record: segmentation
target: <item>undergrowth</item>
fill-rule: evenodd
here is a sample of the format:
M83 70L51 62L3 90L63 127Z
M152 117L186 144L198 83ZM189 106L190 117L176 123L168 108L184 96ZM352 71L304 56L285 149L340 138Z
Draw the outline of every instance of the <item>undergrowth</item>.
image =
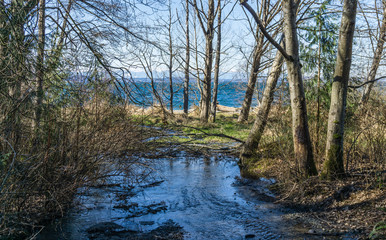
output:
M70 107L52 110L46 115L36 141L35 133L27 122L23 123L20 139L16 143L10 138L0 138L0 239L17 239L24 238L42 229L45 222L57 217L63 216L70 205L79 187L97 181L106 175L108 163L126 156L133 152L145 150L143 139L153 136L151 129L143 129L134 124L129 115L122 107L98 106L98 110L92 107Z

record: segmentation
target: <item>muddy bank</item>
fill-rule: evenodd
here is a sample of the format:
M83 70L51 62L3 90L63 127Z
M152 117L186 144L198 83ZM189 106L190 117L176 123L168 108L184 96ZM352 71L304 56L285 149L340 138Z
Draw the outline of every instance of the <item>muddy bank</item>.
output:
M379 223L386 220L386 196L382 188L372 186L362 179L355 176L348 176L344 179L330 182L324 181L317 178L312 178L304 182L297 183L297 187L290 191L287 189L281 191L281 198L278 202L285 207L293 209L293 212L284 216L288 220L301 223L308 228L312 229L312 233L327 236L345 236L349 239L368 239L370 235L373 239L386 239L386 228L380 228L374 232L374 228Z

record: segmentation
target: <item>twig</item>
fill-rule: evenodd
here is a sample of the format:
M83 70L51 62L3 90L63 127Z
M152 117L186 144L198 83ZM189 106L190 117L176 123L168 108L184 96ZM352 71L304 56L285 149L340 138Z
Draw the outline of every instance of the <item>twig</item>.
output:
M17 155L16 152L10 143L3 137L0 138L7 143L10 147L12 150L14 154L13 153L13 158L8 171L6 176L4 178L0 187L0 192L2 191L4 184L5 186L6 181L10 174L14 164L16 156Z
M266 37L268 41L272 43L279 52L283 55L285 59L290 61L292 62L294 61L293 57L288 55L286 51L281 47L279 43L275 41L272 37L267 31L263 25L259 18L253 9L247 2L247 0L240 0L240 4L246 8L251 14L259 27L264 36Z
M386 76L381 76L383 77L380 77L376 79L362 83L362 84L356 86L352 85L347 86L350 88L355 88L353 89L359 88L367 84L378 81L379 80L386 78Z
M30 240L36 239L37 235L46 227L42 226L39 231L32 235L29 239Z

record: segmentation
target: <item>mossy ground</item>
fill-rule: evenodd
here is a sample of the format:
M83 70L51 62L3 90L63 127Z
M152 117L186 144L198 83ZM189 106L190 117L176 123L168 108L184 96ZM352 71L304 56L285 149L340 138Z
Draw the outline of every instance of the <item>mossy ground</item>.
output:
M201 124L199 117L194 116L190 116L186 118L181 115L176 115L165 123L159 115L150 115L146 116L136 115L134 117L135 122L146 126L159 127L183 133L183 137L175 136L172 140L179 142L191 141L193 139L198 143L230 143L235 141L231 139L224 137L224 135L233 137L242 141L245 141L248 136L250 130L253 123L253 118L247 123L237 123L237 114L223 114L219 113L214 123Z

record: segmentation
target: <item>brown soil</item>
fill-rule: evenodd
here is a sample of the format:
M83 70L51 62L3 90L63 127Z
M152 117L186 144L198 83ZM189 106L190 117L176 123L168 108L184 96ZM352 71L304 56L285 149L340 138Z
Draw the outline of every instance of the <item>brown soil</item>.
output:
M302 182L283 183L283 181L271 187L278 195L276 202L295 210L285 216L288 220L298 222L303 228L308 229L310 234L325 235L329 240L328 236L334 236L347 237L355 239L368 239L376 224L386 220L386 197L384 184L386 171L371 171L363 172L363 169L361 173L357 173L353 171L343 179L332 181L324 181L316 177L310 178ZM374 234L371 239L386 239L386 228Z

